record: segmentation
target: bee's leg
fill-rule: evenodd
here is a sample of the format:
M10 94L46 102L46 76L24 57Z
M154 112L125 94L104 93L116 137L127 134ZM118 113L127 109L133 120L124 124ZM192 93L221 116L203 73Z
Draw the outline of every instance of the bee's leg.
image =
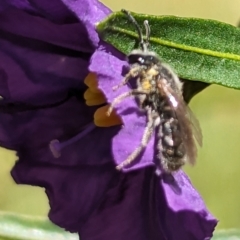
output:
M136 89L132 90L128 92L123 93L118 96L113 100L108 109L106 113L107 116L111 116L110 115L115 105L121 102L126 98L130 97L131 96L144 94L148 94L146 93L148 92L140 90Z
M128 82L132 77L129 72L118 85L112 87L112 90L115 91L117 90L128 83Z
M135 160L135 159L147 145L152 135L154 128L154 119L152 116L152 114L151 109L148 109L147 116L147 125L144 131L144 133L141 140L141 144L128 156L126 160L125 160L116 167L117 170L121 170L124 167L128 165Z
M140 68L138 67L133 67L125 76L123 79L118 85L114 86L113 85L113 89L112 87L113 91L115 91L123 86L127 84L130 79L135 77L139 74Z

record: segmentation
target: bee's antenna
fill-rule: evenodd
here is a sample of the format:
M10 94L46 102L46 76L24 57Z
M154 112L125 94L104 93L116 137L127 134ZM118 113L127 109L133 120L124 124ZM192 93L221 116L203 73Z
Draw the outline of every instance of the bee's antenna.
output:
M144 21L145 29L146 27L146 32L147 42L144 41L143 36L141 29L138 24L134 17L132 16L130 12L124 9L120 10L124 13L133 24L136 28L138 33L139 39L139 44L141 48L144 52L147 51L148 41L150 33L150 28L148 24L148 21Z
M145 42L147 48L149 45L150 37L150 33L151 33L149 24L147 20L145 20L144 23L145 28L146 32L146 41Z

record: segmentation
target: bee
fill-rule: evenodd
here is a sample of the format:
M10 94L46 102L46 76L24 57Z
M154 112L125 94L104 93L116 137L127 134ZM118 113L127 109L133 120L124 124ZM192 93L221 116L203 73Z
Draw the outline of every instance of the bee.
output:
M125 99L133 96L137 98L139 106L147 114L147 121L140 144L125 160L116 167L119 170L131 164L136 158L146 147L152 135L155 134L156 148L156 159L159 160L160 168L169 173L179 170L186 162L194 165L197 154L196 140L201 147L202 143L202 137L199 123L183 100L182 91L183 84L171 68L160 60L158 56L155 52L149 51L150 29L149 23L146 19L144 23L146 34L144 38L140 27L134 17L127 10L121 10L135 27L138 33L140 49L135 49L127 55L127 60L131 68L119 85L113 87L114 91L127 84L130 79L136 79L137 84L137 88L121 94L114 99L107 110L107 115L110 115L114 107Z

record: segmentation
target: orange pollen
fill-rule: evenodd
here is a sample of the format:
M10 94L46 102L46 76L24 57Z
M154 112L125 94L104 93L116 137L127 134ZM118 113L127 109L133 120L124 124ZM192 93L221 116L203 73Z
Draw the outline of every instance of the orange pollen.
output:
M84 94L84 98L86 102L86 105L91 106L96 106L101 105L107 102L105 95L102 92L98 87L97 77L95 73L89 73L87 77L85 78L84 82L88 87ZM97 109L94 115L94 122L96 126L103 127L109 127L123 124L121 119L119 115L113 110L113 111L110 116L107 116L106 112L107 112L109 105L104 106Z

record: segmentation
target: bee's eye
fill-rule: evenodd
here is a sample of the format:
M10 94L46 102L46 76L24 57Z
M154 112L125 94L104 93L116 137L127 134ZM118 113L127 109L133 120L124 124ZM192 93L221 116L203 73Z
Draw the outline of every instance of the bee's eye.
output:
M138 59L139 64L140 63L144 63L144 58L140 57Z

